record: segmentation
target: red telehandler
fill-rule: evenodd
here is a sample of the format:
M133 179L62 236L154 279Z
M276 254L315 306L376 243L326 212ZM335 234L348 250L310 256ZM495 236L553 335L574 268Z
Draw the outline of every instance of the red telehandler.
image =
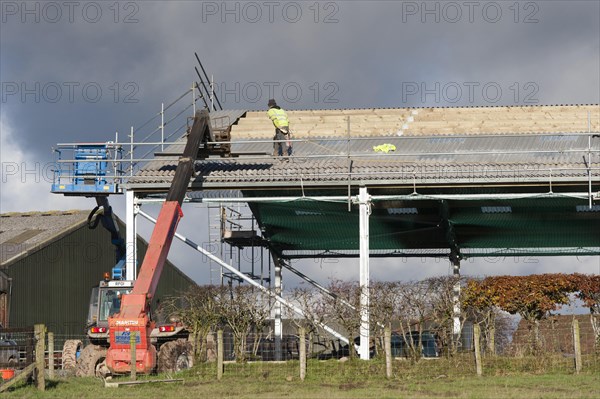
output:
M157 349L151 341L151 332L155 327L155 323L150 316L150 304L157 287L178 223L183 215L181 208L190 180L194 173L194 164L199 152L201 141L211 138L209 113L206 109L196 112L183 154L179 160L166 200L162 206L137 278L130 293L122 295L120 311L108 318L110 344L106 356L106 365L112 374L121 374L130 372L132 359L130 348L130 336L135 331L136 352L135 365L137 373L150 373L155 370L157 363Z

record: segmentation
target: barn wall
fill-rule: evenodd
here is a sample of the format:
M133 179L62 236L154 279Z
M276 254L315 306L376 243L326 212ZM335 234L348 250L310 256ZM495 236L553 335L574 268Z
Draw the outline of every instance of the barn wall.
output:
M110 270L115 258L113 246L100 229L90 230L85 226L70 234L40 249L10 266L8 272L13 281L9 321L11 327L24 327L43 322L54 334L83 334L91 288L97 285L105 271Z
M83 227L20 260L8 268L7 273L13 280L9 327L24 327L39 323L47 324L49 330L58 335L70 336L84 334L91 289L99 283L105 272L110 272L115 263L115 251L108 232L100 227L93 230ZM160 298L185 291L194 282L168 262L164 269L154 298ZM138 252L140 265L147 247L146 243L138 239Z

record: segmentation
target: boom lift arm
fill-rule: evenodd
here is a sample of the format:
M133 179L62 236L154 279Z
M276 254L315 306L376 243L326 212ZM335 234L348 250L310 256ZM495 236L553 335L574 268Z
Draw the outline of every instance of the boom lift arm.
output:
M106 362L107 366L112 373L127 373L131 368L130 337L132 332L136 331L136 370L140 373L149 373L156 367L156 348L150 343L150 334L155 325L149 316L149 307L156 288L179 221L182 216L181 205L185 196L189 182L194 172L194 163L197 158L201 141L211 133L209 114L206 110L199 110L195 115L193 125L187 139L183 155L179 160L166 200L163 204L150 240L146 254L136 281L130 294L123 295L120 312L109 318L110 346L107 353Z
M108 200L108 196L105 195L101 196L95 196L97 205L90 213L88 217L88 228L95 229L100 221L102 225L111 235L111 243L115 246L116 256L116 262L112 272L112 278L115 279L121 280L125 278L126 245L122 237L121 237L115 214L113 212Z

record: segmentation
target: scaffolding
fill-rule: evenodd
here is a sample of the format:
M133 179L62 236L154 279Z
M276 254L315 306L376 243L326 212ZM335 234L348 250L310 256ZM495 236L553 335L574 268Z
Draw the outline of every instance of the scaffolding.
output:
M407 144L398 151L384 154L374 152L370 147L389 142L391 137L355 137L351 135L349 117L347 136L334 138L303 138L290 140L320 150L295 154L289 165L316 164L314 168L291 174L268 150L274 140L237 140L231 137L231 126L237 121L228 114L220 114L216 107L218 100L207 88L208 77L203 69L205 81L197 70L202 85L195 83L173 102L161 105L160 111L151 118L131 128L127 142L119 142L119 134L106 143L62 143L55 148L57 156L53 192L68 193L69 184L77 184L69 192L90 196L90 186L100 195L121 194L128 188L127 203L128 248L133 248L137 214L153 222L153 218L139 209L144 204L161 203L171 176L163 169L181 155L182 144L180 140L191 126L188 112L195 109L200 99L211 112L212 137L203 141L199 152L201 165L216 165L226 171L239 164L259 165L252 173L253 182L247 184L259 187L265 179L286 190L292 187L300 191L301 195L248 197L219 195L226 190L237 190L236 182L243 178L242 173L230 173L212 186L205 181L195 187L193 181L185 201L207 204L208 250L177 233L176 237L209 258L210 284L247 283L266 291L277 306L285 306L302 316L302 311L284 299L281 290L281 270L287 269L322 290L318 284L276 256L248 204L308 200L307 186L318 187L321 181L335 181L338 187L347 188L347 195L319 195L313 198L319 201L347 201L349 207L358 206L360 216L360 250L354 256L360 255L360 284L363 290L369 285L369 217L372 205L380 201L449 200L496 200L500 198L531 198L542 195L587 198L590 210L597 211L592 201L600 199L600 193L593 190L600 180L600 135L589 128L587 133L543 133L511 135L455 135L451 137L427 136L393 138ZM473 185L485 184L491 177L501 182L516 182L521 185L536 184L545 188L532 193L514 192L451 193L435 194L422 191L436 183L447 185L460 181L470 181ZM505 140L502 155L534 159L541 157L579 159L578 163L552 165L501 163L495 164L474 162L498 154L485 146L486 140ZM366 190L374 172L356 167L365 163L382 161L392 166L387 170L377 172L377 179L411 188L407 194L379 195ZM361 357L368 357L368 295L361 305ZM446 141L454 150L420 150L419 142ZM587 190L555 193L556 184L574 181ZM546 148L523 148L522 143L533 137L548 141ZM416 163L429 159L446 160L452 160L415 168ZM325 330L347 343L347 338L323 324ZM128 268L136 268L135 254L128 257ZM459 273L461 259L453 259L454 274ZM202 194L206 189L216 190L214 199ZM250 151L241 151L245 145L260 145ZM442 168L453 164L460 159L459 166L448 170ZM281 335L281 325L276 326L276 337ZM281 307L274 318L280 322ZM445 178L440 181L440 166ZM350 188L359 188L358 196ZM276 168L260 167L277 164ZM77 151L91 149L93 153ZM74 156L65 156L71 150ZM407 160L414 162L407 167ZM569 143L567 148L560 143Z
M368 182L374 178L370 165L375 166L385 163L388 167L376 171L376 180L386 180L413 186L413 193L417 193L419 186L465 181L480 185L490 180L543 183L551 193L556 183L575 179L587 181L590 205L593 199L592 182L600 177L600 133L592 131L588 114L588 133L479 134L475 135L380 137L360 137L351 135L349 122L347 135L338 137L295 138L290 141L300 147L285 167L281 166L270 150L274 140L252 140L236 139L231 136L231 127L244 112L233 113L214 109L210 116L212 137L204 139L199 150L200 163L209 169L227 172L241 165L252 169L253 186L265 182L274 182L282 186L304 189L313 182L332 181L339 185L347 184L348 188L360 182ZM162 103L159 111L149 119L130 129L128 140L120 143L118 131L113 140L102 143L59 143L55 148L56 158L53 187L67 186L78 178L88 188L90 179L95 179L97 186L111 194L122 193L125 186L130 185L140 192L165 190L170 183L171 174L164 171L164 166L177 161L182 152L184 135L191 125L190 110L195 109L199 99L205 99L197 84L193 83L190 89L168 104ZM206 174L201 190L214 189L213 185L230 183L234 190L243 176L239 173L219 173L220 180L213 184L214 176ZM398 142L398 150L386 153L375 152L372 148L384 143ZM106 165L101 175L97 168L88 170L95 160L90 160L90 149L97 151L96 160ZM159 125L152 129L153 123L159 121ZM291 167L299 173L289 173ZM499 162L493 161L500 154ZM302 167L312 164L316 167Z
M221 259L229 259L229 264L236 267L239 272L271 289L272 260L269 254L268 241L261 236L256 220L247 205L240 203L236 204L211 203L206 205L209 224L209 239L211 252L218 254ZM234 281L240 284L244 281L234 273L225 271L211 260L210 264L211 276L211 284L216 280L212 278L218 271L220 284L226 283L231 285Z

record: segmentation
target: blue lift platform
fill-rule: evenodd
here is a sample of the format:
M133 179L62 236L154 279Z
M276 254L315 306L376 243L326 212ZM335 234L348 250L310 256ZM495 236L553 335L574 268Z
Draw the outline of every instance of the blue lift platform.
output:
M97 205L90 213L88 217L88 227L95 228L100 222L111 235L111 241L116 250L116 263L112 270L112 280L125 280L126 251L125 243L121 235L113 212L108 200L109 195L123 193L120 185L124 176L122 168L122 146L109 142L101 144L97 143L75 144L59 144L55 152L57 153L56 166L51 192L68 196L82 196L95 198ZM63 153L72 155L69 159L63 159Z
M112 194L123 194L120 185L124 173L121 169L122 161L122 147L111 142L101 143L59 145L55 152L58 153L51 192L64 195L94 197L99 196L106 196ZM63 159L63 153L73 154L71 159Z

